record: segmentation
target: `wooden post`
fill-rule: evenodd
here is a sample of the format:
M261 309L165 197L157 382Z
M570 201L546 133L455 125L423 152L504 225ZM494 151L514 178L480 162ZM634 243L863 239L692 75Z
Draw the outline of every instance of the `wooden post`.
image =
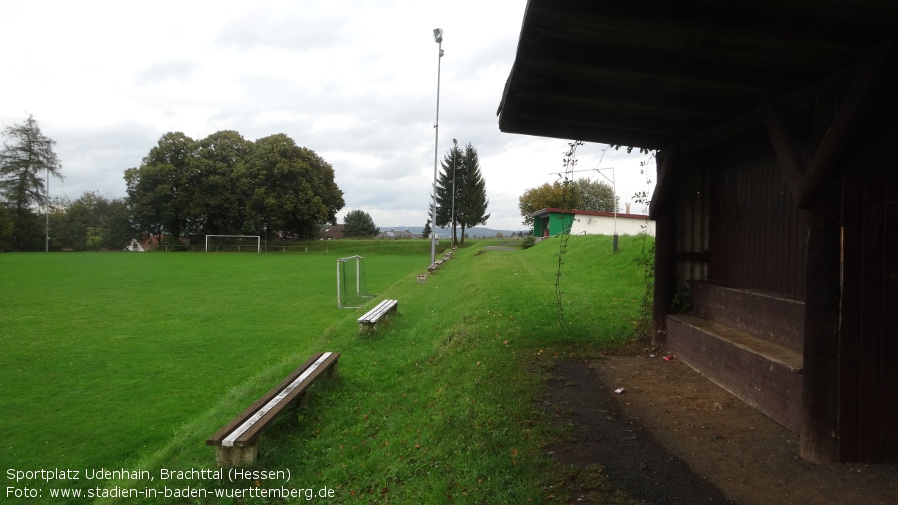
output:
M676 243L676 225L674 183L671 172L671 149L664 152L659 152L659 174L663 174L665 181L663 188L660 183L656 188L652 203L651 214L656 223L654 279L652 341L656 345L663 345L666 337L666 317L669 311L675 287L674 278L674 262Z
M838 418L840 313L841 195L838 186L830 182L808 212L806 268L805 324L803 362L803 390L799 452L805 460L818 463L836 462L839 457Z

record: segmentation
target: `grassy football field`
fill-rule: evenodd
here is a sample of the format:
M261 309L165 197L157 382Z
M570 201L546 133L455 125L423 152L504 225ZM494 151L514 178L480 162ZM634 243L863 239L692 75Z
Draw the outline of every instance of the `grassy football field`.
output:
M639 237L621 237L621 251L612 254L610 237L572 237L563 261L560 289L564 320L560 323L556 288L559 248L556 238L526 250L493 250L489 241L472 241L423 284L415 280L430 261L417 240L387 249L347 248L291 254L120 253L0 254L0 429L4 434L0 459L4 488L25 503L135 503L120 490L141 491L140 503L279 503L250 489L331 490L316 499L332 502L389 503L541 503L564 492L548 490L564 473L540 449L548 440L565 434L535 407L545 368L556 356L624 345L632 339L645 289L644 272L636 260L648 245ZM272 475L278 478L231 482L205 478L161 479L162 470L215 469L214 449L203 444L208 436L316 351L341 352L338 374L315 385L308 407L284 415L262 436L254 477ZM355 320L365 309L341 310L336 305L336 258L362 252L370 291L379 294L365 308L386 297L400 300L399 312L370 336L359 336ZM46 479L52 470L77 470L81 479ZM50 497L62 489L80 490L81 498ZM99 469L119 471L108 478L87 479ZM39 490L39 498L18 494ZM288 470L289 481L274 472Z

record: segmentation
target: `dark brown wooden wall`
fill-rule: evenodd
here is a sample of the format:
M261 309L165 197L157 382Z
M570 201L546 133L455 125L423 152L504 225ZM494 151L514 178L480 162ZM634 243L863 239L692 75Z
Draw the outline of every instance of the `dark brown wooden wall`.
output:
M881 89L870 111L866 114L846 149L842 164L844 177L842 204L843 226L843 264L839 423L840 460L898 461L898 107L896 70L894 65L892 74Z
M805 216L796 206L776 164L776 158L766 132L759 130L727 144L710 155L704 165L708 180L706 194L702 195L695 190L688 193L695 202L707 198L710 215L708 249L711 258L707 270L707 280L735 287L803 299L805 292Z

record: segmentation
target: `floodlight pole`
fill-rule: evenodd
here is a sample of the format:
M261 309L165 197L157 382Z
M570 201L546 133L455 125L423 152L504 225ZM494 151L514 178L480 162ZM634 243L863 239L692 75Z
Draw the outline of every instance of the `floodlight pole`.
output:
M439 102L440 88L440 78L441 60L443 53L441 46L443 38L443 32L441 28L437 28L433 30L434 41L438 43L438 72L437 89L436 112L436 119L434 127L435 131L434 171L433 184L431 231L431 265L435 264L435 258L436 236L435 230L436 226L436 192L438 172L437 166L438 164Z
M46 205L46 217L45 240L45 252L49 252L49 214L50 210L49 187L49 167L47 167L46 172L46 189L45 193Z
M457 139L453 138L453 164L452 187L451 221L452 223L452 246L456 247L456 225L455 212L456 180L456 162L458 150L457 145Z
M612 170L612 178L611 178L613 193L614 217L614 224L613 247L613 252L617 252L619 237L617 230L617 208L618 206L617 201L615 175L615 171L614 167L608 167L604 168L596 168L595 171L607 179L607 176L601 173L602 170Z

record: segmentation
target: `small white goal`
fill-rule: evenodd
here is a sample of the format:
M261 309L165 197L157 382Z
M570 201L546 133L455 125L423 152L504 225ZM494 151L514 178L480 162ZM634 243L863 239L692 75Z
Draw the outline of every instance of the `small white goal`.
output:
M374 297L367 291L364 257L356 255L337 259L337 286L338 308L360 308L364 303L365 299Z
M205 252L242 252L245 250L250 250L255 249L257 253L261 252L261 236L239 235L205 235Z

